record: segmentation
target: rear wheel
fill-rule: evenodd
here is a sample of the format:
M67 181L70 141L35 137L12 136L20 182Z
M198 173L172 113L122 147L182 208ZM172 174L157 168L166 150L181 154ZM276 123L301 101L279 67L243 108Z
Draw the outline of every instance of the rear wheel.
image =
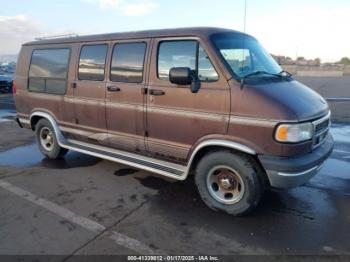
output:
M54 129L51 124L47 119L42 119L40 120L39 120L35 127L35 131L36 135L37 143L41 152L47 157L51 159L55 159L62 158L68 151L68 150L59 146L56 135L54 131Z
M242 215L252 210L258 205L263 191L263 187L261 181L262 172L261 168L252 157L237 153L237 154L226 151L221 151L208 154L203 157L198 164L196 170L195 180L199 193L206 205L215 210L220 210L232 215Z

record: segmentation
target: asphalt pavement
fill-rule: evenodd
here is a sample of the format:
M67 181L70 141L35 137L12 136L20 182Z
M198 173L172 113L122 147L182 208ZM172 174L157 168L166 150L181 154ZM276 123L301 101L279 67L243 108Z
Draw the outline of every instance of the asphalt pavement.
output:
M330 108L332 112L332 120L339 122L350 123L350 76L336 77L308 77L296 76L295 79L301 82L314 90L320 94L327 99Z
M234 217L213 211L206 207L200 199L192 179L181 182L176 182L162 178L150 173L78 153L70 152L64 159L54 161L43 158L34 142L33 133L29 130L20 129L12 119L14 113L13 109L1 107L11 100L4 99L6 103L0 102L0 208L0 255L58 255L50 259L61 261L71 261L78 255L112 255L151 254L174 255L316 255L326 258L330 255L343 255L348 259L350 254L350 126L342 123L333 123L331 131L336 141L335 150L319 174L306 185L288 190L270 190L266 192L257 210L245 217Z

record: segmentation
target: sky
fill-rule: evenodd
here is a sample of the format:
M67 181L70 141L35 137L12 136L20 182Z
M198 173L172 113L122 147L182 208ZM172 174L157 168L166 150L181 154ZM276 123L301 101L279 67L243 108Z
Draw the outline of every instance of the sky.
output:
M37 37L74 33L80 35L153 29L199 26L218 26L243 31L244 27L244 0L178 0L174 1L164 0L59 0L54 1L40 0L0 0L0 55L7 54L17 54L22 43L32 40ZM334 62L345 56L350 57L350 36L349 32L350 0L247 0L246 32L256 37L269 52L278 55L284 55L292 57L303 56L309 59L320 58L324 62Z

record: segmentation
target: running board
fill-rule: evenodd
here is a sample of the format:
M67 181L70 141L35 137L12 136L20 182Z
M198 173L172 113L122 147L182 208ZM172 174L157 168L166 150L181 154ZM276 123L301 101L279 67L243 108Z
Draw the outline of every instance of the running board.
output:
M187 167L166 161L158 160L148 157L143 156L138 154L131 153L96 145L74 140L66 140L64 144L61 142L61 147L71 150L79 152L97 157L116 162L151 172L178 180L184 180L187 175Z

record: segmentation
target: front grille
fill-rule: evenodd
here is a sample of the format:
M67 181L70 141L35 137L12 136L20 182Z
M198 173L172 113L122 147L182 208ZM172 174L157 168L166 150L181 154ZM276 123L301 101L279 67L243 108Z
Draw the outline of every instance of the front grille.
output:
M328 134L330 125L330 112L328 115L324 117L313 122L314 128L313 149L321 145L325 140Z
M331 120L328 119L324 120L324 121L320 123L315 125L315 133L317 133L321 132L329 127L329 121Z

